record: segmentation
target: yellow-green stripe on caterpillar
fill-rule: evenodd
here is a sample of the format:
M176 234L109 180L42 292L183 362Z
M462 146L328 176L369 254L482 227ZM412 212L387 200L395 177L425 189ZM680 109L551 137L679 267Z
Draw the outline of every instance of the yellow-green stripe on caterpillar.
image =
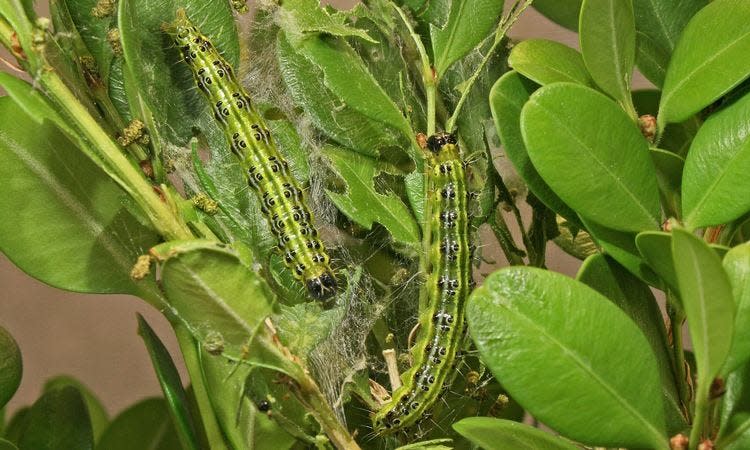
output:
M374 432L381 434L391 434L409 429L420 422L439 398L452 371L458 350L464 334L464 304L473 284L471 274L471 253L468 237L469 220L467 210L468 201L465 170L454 135L439 133L428 138L427 145L430 151L427 157L428 204L432 208L429 226L430 240L430 265L427 283L429 306L420 316L420 337L414 348L414 358L412 367L404 376L404 385L394 392L391 400L373 416Z
M223 130L232 151L238 158L250 185L256 193L261 203L261 209L278 241L278 248L286 264L292 271L297 279L302 280L311 296L320 301L329 298L336 292L336 280L329 266L329 257L314 225L312 216L306 204L303 191L290 172L287 162L278 151L262 118L254 109L247 93L237 81L231 67L210 42L186 16L184 10L178 10L177 19L170 29L175 41L192 72L197 86L211 103L215 118Z

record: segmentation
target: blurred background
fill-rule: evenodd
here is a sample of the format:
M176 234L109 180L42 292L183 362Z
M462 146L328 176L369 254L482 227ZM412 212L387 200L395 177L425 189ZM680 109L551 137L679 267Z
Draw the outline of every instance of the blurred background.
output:
M167 345L175 360L181 364L178 348L168 323L160 314L144 302L134 297L119 295L87 295L65 292L44 285L28 276L15 267L4 255L0 254L0 325L8 329L17 341L23 354L24 373L21 387L9 405L10 412L30 403L38 396L46 379L59 374L72 375L84 383L100 398L110 414L115 414L142 398L161 393L145 347L137 333L136 313L142 314ZM577 35L551 22L530 8L509 33L516 40L533 37L541 37L556 40L577 48ZM550 269L572 275L577 271L578 262L551 245L551 257L547 263ZM349 8L357 2L350 0L334 0L323 2L342 8ZM486 258L496 260L499 266L506 264L501 254L489 255L485 254ZM37 2L40 15L47 15L47 0ZM636 76L634 83L636 88L648 85L642 77ZM0 70L9 71L8 67L0 62ZM7 52L0 51L0 58L8 58ZM507 0L506 7L512 5L513 1Z

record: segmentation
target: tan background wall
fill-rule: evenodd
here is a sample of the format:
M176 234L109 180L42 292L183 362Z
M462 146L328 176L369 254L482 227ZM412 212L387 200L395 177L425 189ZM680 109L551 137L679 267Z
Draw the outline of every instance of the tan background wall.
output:
M70 374L84 382L102 399L109 412L114 414L143 397L159 394L159 388L142 342L136 334L135 312L139 312L145 316L168 346L173 355L178 355L177 346L167 322L158 313L137 298L126 296L83 295L60 291L46 286L27 276L0 254L0 324L11 332L17 340L23 352L24 377L19 391L9 405L9 409L14 410L33 401L38 395L45 379L58 374ZM576 35L555 25L531 9L521 19L511 33L514 38L544 37L564 42L577 47ZM571 274L577 269L576 261L555 251L549 268ZM350 0L330 1L338 6L352 5ZM641 78L637 83L645 85Z

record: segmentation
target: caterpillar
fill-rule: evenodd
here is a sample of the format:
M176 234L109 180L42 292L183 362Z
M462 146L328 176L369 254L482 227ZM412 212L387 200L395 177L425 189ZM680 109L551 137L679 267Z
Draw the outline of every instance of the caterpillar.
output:
M470 246L468 236L469 221L467 212L468 196L465 168L454 136L446 133L439 133L427 138L427 161L428 205L434 205L427 231L430 235L429 257L430 261L429 274L425 287L428 291L428 308L420 316L420 340L415 344L413 366L404 376L404 385L394 392L390 401L373 416L373 425L375 432L382 435L395 433L419 424L440 397L452 371L457 352L464 335L464 303L472 287Z
M185 61L189 65L198 88L211 103L216 120L222 128L232 152L236 155L251 187L256 193L261 204L261 211L267 220L276 239L285 263L297 279L303 281L310 295L317 300L329 299L336 291L336 280L329 266L329 257L313 223L313 218L306 203L303 191L290 172L288 163L278 151L262 118L253 107L249 96L237 80L230 65L219 53L212 44L187 17L184 10L178 10L177 19L169 29Z

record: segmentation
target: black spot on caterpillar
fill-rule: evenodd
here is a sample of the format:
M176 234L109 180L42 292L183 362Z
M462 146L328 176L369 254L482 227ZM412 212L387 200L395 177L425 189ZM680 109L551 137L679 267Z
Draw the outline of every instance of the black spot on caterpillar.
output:
M451 372L464 334L464 303L472 287L470 246L468 237L469 223L467 209L468 200L464 165L454 136L446 133L439 133L428 138L427 146L430 151L427 157L428 206L431 213L430 229L431 247L430 273L427 282L429 308L420 315L420 337L414 348L414 364L404 377L404 385L393 393L392 400L373 416L374 432L381 434L391 434L419 424L428 415L431 408L439 398Z
M212 105L215 118L223 130L231 150L237 156L251 186L257 194L261 204L261 210L278 242L278 250L296 278L303 281L311 296L319 300L330 298L336 291L336 280L329 266L329 257L314 225L312 216L306 204L303 191L291 173L287 162L278 151L262 118L255 110L247 93L237 81L232 68L211 43L186 16L184 10L178 10L176 21L170 29L175 41L192 72L197 86Z

